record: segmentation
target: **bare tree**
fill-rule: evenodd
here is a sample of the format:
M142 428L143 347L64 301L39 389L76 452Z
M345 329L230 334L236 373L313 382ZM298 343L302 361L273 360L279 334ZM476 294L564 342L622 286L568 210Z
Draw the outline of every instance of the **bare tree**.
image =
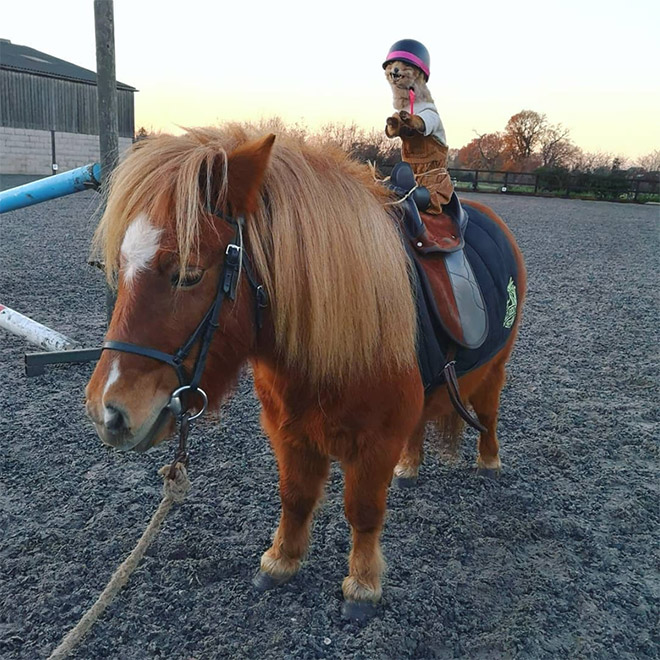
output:
M448 167L453 168L460 168L460 160L459 156L460 150L457 148L450 148L448 152Z
M577 149L567 164L574 170L589 173L606 173L611 171L614 160L613 154L604 152L587 152Z
M660 171L660 150L657 149L641 157L637 161L637 165L643 169L647 172L656 172Z
M577 147L570 141L569 136L570 130L559 124L547 126L539 137L540 153L543 167L553 168L566 166L569 161L576 151Z
M349 153L354 145L365 133L354 123L349 125L334 122L330 122L322 126L320 130L319 137L321 141L333 143Z

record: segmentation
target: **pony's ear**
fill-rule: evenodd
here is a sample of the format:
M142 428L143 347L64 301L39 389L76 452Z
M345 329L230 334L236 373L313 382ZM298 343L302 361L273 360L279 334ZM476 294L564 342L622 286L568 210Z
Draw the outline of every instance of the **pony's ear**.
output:
M227 163L228 173L228 200L234 213L254 213L257 209L258 194L264 178L275 138L275 134L269 134L263 138L240 146L229 155Z

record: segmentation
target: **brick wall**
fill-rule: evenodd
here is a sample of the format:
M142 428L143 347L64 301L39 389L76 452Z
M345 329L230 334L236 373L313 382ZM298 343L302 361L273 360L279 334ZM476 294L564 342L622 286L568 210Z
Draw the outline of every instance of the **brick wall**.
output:
M43 175L51 175L51 135L49 131L0 127L0 174ZM55 144L58 173L99 160L99 136L58 132L55 135ZM130 146L132 139L119 137L120 153Z

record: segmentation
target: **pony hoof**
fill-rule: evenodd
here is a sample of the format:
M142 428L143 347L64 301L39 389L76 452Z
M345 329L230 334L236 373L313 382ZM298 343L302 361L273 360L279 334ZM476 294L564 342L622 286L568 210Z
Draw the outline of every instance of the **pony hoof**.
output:
M376 614L377 610L376 606L372 602L366 601L344 601L342 608L342 614L343 618L359 622L365 622L371 619Z
M396 476L395 479L395 484L398 488L403 489L409 489L415 487L417 483L417 477L408 477Z
M252 582L255 588L260 592L264 592L279 586L285 583L289 580L289 577L275 577L264 571L259 571L253 578Z

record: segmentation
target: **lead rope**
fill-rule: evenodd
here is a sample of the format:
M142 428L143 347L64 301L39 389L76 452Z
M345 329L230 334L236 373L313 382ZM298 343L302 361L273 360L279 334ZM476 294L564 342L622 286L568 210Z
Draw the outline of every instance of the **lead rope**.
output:
M188 414L184 413L180 418L180 437L178 451L173 462L160 468L158 472L163 478L163 498L147 527L132 552L117 569L107 585L96 601L75 626L62 640L55 650L49 655L49 660L58 660L67 657L80 642L126 583L138 565L152 541L157 535L161 525L174 503L182 503L190 487L186 468L188 457L186 449L186 441L189 428Z

